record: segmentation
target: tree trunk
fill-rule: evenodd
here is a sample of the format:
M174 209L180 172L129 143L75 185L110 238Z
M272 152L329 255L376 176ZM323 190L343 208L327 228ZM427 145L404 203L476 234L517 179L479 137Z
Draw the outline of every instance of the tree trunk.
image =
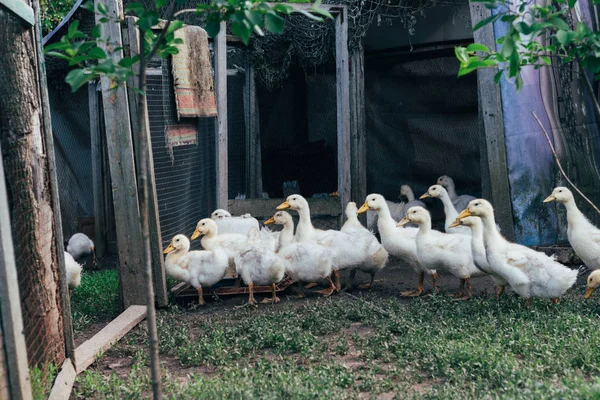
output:
M52 362L58 365L64 358L64 338L60 304L59 275L53 210L46 142L43 129L41 97L37 69L42 67L37 63L34 30L5 8L0 7L0 65L2 69L0 76L0 137L3 154L17 267L28 356L30 366Z

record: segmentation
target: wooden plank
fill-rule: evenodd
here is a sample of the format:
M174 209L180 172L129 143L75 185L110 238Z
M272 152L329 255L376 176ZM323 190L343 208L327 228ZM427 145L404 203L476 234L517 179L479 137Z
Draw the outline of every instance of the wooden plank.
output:
M36 21L34 28L34 36L38 68L37 67L42 109L42 120L48 166L48 171L52 201L52 205L54 229L54 235L59 277L59 286L61 301L61 312L64 342L65 357L74 359L74 340L71 307L64 255L64 243L57 174L54 138L52 127L44 54L42 44L42 32L39 2L33 2Z
M249 213L254 217L258 219L267 219L273 216L277 210L275 208L286 200L284 199L251 199L247 200L228 200L228 211L235 216ZM311 198L307 199L311 211L311 215L328 215L335 216L342 215L343 211L339 197L329 197L325 198ZM292 214L296 213L292 210Z
M159 219L158 202L156 188L153 154L150 135L148 132L147 153L148 169L149 201L148 207L149 211L149 228L152 259L152 266L154 287L155 301L158 307L164 307L168 305L168 296L162 248L162 239ZM148 130L150 126L146 102L143 110L138 110L138 105L136 93L131 89L138 86L133 77L128 82L128 92L130 113L132 120L132 129L134 141L134 147L138 149L141 148L141 144L135 142L141 136L139 132L140 127L137 123L139 112L143 113L146 120L146 126ZM139 31L135 25L136 19L133 17L126 17L127 28L126 33L127 33L129 46L124 46L130 50L128 55L132 57L139 54ZM134 70L136 77L139 72L139 63L135 63ZM138 156L135 160L139 160Z
M95 238L94 242L96 257L103 257L106 253L106 229L105 224L106 220L104 198L102 164L102 143L100 130L99 113L99 100L97 90L98 86L96 81L88 83L88 98L89 106L90 128L92 168L92 179L94 203L94 212Z
M514 240L514 232L513 217L507 166L504 128L500 87L494 83L495 69L481 69L477 71L478 81L478 90L485 133L491 195L490 199L494 206L497 220L505 237L509 240ZM475 42L483 44L491 49L495 48L495 39L492 25L487 25L473 33ZM473 26L491 15L491 11L484 7L482 3L470 3L471 22Z
M33 8L31 7L22 0L0 0L0 5L5 7L12 12L22 20L30 26L35 26L35 20Z
M60 371L55 380L48 398L48 400L65 400L69 399L77 374L74 365L70 358L66 358L63 363Z
M138 190L137 189L127 91L125 85L115 88L111 87L111 81L104 76L101 80L106 139L111 179L119 257L120 264L118 270L119 276L121 305L123 309L133 305L139 305L146 304L145 281L141 255L143 250L141 228L139 216ZM108 16L111 22L101 24L102 32L98 45L108 53L106 42L109 41L109 48L122 48L122 38L120 26L116 21L121 20L122 16L118 0L102 1L108 10ZM122 51L116 51L111 54L116 64L123 58ZM102 16L98 13L96 17L96 24ZM96 5L102 0L96 0Z
M75 352L77 357L76 368L76 373L79 374L95 361L96 357L102 353L115 343L140 322L146 317L146 306L131 306L90 339L85 342L78 347Z
M1 320L4 337L4 347L7 364L9 371L9 380L12 399L32 399L22 315L19 289L12 237L8 201L2 157L2 152L0 148L0 306Z
M351 181L350 177L351 165L350 155L351 151L350 140L350 116L349 93L348 37L347 8L344 5L340 10L335 19L336 45L336 74L337 96L337 140L338 144L337 148L338 170L338 193L343 207L350 201L351 189ZM340 217L340 226L343 221L343 217Z
M216 148L217 158L216 162L217 192L217 208L225 208L228 198L228 151L227 98L227 56L226 33L226 23L221 21L220 32L215 39L214 50L214 55L215 63L214 67L215 73L215 85L217 93L217 106L218 116L216 120Z
M351 199L358 204L362 204L365 200L367 195L367 182L366 133L365 101L364 82L364 50L362 42L360 46L350 58L350 92L351 128L350 132L351 138ZM362 219L363 224L366 224L366 212L358 217Z
M262 198L262 165L260 139L259 116L255 76L253 64L250 56L247 55L245 69L244 108L246 133L246 157L245 161L246 183L245 189L246 197L250 199Z

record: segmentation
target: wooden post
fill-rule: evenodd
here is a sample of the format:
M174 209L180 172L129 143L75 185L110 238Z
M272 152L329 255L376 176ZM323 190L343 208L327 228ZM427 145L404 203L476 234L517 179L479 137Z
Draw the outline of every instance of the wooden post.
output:
M351 181L350 176L351 166L350 155L351 151L350 140L350 115L349 92L348 38L348 32L347 9L345 6L339 6L335 21L336 45L336 74L337 96L337 138L338 146L337 150L338 164L338 192L342 207L345 207L350 200L351 190ZM340 217L340 227L343 219L344 218Z
M43 53L42 40L41 17L38 0L32 2L36 19L36 23L34 27L35 37L35 43L38 65L38 75L41 99L43 131L45 137L47 158L48 162L48 171L52 201L55 242L59 276L59 288L61 295L61 313L63 321L63 331L66 357L69 358L75 362L75 350L70 299L66 271L64 255L64 244L57 175L56 168L56 159L54 149L54 138L52 129L50 107L45 65L45 61Z
M509 240L514 240L514 230L511 197L508 176L506 155L505 138L500 87L494 83L495 69L478 69L478 90L485 134L485 148L481 150L487 155L481 160L487 159L488 165L491 194L490 201L494 204L496 219L500 225L503 235ZM495 38L491 23L473 33L475 42L483 44L491 49L495 49ZM491 11L481 3L470 3L471 22L473 26L491 15ZM486 167L481 169L485 171Z
M217 207L226 209L228 198L228 145L227 141L228 137L227 114L227 55L226 32L226 22L221 22L220 27L220 31L214 41L215 77L215 85L217 93L217 106L218 116L216 120L216 151L217 157L216 161L217 193Z
M162 238L160 226L154 167L152 144L148 133L148 139L147 148L149 195L149 223L152 258L153 275L155 295L155 301L158 307L164 307L168 305L168 296L162 248ZM132 130L134 139L141 137L138 131L140 128L137 123L138 119L138 113L143 112L146 119L146 127L150 128L147 109L147 102L144 110L138 110L138 105L137 98L132 88L137 86L134 77L138 75L139 71L139 62L134 65L135 76L128 80L128 90L130 114L132 119ZM127 37L129 45L124 47L129 49L129 55L133 57L139 53L139 31L135 25L136 18L132 17L127 17ZM135 143L135 148L141 148L140 144ZM136 155L136 162L140 159Z
M2 156L2 152L0 150L0 308L2 328L4 339L4 345L11 397L16 400L27 400L32 398L22 315L18 281L12 238L11 227Z
M350 57L350 111L351 159L351 199L360 205L365 201L367 194L366 126L365 109L364 76L364 48L361 42L360 47ZM366 213L359 216L366 225Z
M142 236L140 223L136 179L132 141L131 123L129 113L127 89L124 85L116 88L111 87L111 83L108 78L102 77L101 83L107 147L111 177L119 258L120 264L118 269L120 286L121 308L125 309L132 305L146 305L144 270L142 263ZM122 48L122 38L120 26L116 21L123 18L119 0L102 0L108 11L110 22L100 24L102 28L101 39L98 44L107 52L105 41L110 39L110 48ZM122 58L122 50L111 53L116 64ZM96 14L97 24L102 16ZM96 6L101 0L96 0Z
M90 127L92 170L92 177L94 205L95 240L94 241L96 257L103 257L106 253L106 225L105 227L106 218L105 214L103 174L102 163L102 145L99 116L99 105L96 81L88 83L88 99L89 105Z
M262 166L260 140L259 117L258 103L256 95L256 86L254 70L250 57L246 57L245 73L244 102L244 107L246 134L246 161L245 159L246 179L245 192L248 199L262 198Z

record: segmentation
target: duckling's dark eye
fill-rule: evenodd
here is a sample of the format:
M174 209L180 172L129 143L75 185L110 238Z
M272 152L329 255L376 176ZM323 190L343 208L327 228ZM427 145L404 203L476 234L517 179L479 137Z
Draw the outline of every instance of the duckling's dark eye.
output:
M205 226L206 224L207 223L202 223L202 226Z
M562 190L557 191L560 193L562 193Z

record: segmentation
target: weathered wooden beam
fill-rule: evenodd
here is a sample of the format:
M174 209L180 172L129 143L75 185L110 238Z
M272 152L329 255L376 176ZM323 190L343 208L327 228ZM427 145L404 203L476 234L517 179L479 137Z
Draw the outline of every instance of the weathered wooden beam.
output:
M262 167L259 122L259 115L254 68L251 57L246 57L245 74L244 101L244 107L246 134L245 178L246 182L245 188L246 198L254 199L262 197Z
M236 200L228 200L228 211L235 216L249 213L254 217L258 219L267 219L271 217L277 212L276 207L285 201L285 199L258 199ZM328 197L326 198L311 198L307 199L310 209L311 215L326 215L337 216L343 214L339 197Z
M49 395L48 400L65 400L69 399L77 374L74 365L70 358L66 358L63 363L60 371L56 378Z
M42 42L41 14L39 2L33 2L36 22L34 26L34 36L38 68L37 67L42 109L42 118L44 137L46 145L46 153L48 164L48 171L52 201L55 242L59 276L59 287L61 298L61 311L65 350L66 357L74 359L74 338L70 300L64 255L64 244L58 182L56 167L56 160L54 148L54 137L52 129L50 106L44 56Z
M130 306L122 313L91 338L77 347L76 351L77 361L75 365L77 374L81 373L94 362L96 358L121 338L146 317L146 306Z
M477 73L478 90L486 140L485 147L488 165L491 194L490 200L494 206L497 220L505 237L510 240L514 240L514 231L512 206L508 176L504 128L500 87L494 81L495 69L479 69ZM474 32L474 41L486 45L489 49L494 49L496 44L492 25L490 24ZM473 26L491 15L491 11L481 3L470 3L471 22Z
M364 50L362 42L360 46L350 57L350 115L351 127L350 131L351 139L351 197L353 201L360 205L364 202L367 195L367 188L366 129L365 104L364 79ZM366 213L359 216L366 224Z
M22 314L16 265L15 261L8 201L2 157L2 151L0 151L0 311L4 342L4 349L6 356L6 363L9 370L8 376L11 394L11 398L18 400L28 400L32 398Z
M345 6L340 8L338 13L335 18L336 50L336 74L337 96L337 135L338 183L338 191L342 206L343 208L350 200L352 187L350 178L351 164L350 156L351 152L350 137L350 115L349 92L348 32L347 9ZM340 227L343 219L340 216Z
M217 193L217 208L226 208L228 197L228 146L227 101L227 55L226 32L226 23L221 21L220 31L214 41L215 77L215 85L217 93L217 106L218 116L216 119L216 149L217 157L216 161Z
M134 160L128 96L126 86L112 87L109 78L103 77L101 81L106 138L111 178L119 258L120 264L118 270L119 276L121 305L124 310L132 305L141 305L146 304L144 273L144 267L142 263L142 236L139 215L139 207ZM107 40L111 49L121 48L123 43L120 25L116 22L123 17L119 0L102 0L108 11L109 22L101 24L101 38L98 42L99 47L109 53L106 43ZM111 53L116 64L123 58L122 50ZM96 14L97 24L102 16ZM96 6L101 0L96 0Z
M152 258L152 264L155 298L157 306L164 307L168 305L168 296L162 248L162 240L159 216L152 146L150 134L147 134L148 140L147 147L149 198L149 219L150 239ZM139 134L140 127L137 122L139 113L142 112L146 121L146 127L150 127L146 102L143 110L138 110L138 104L137 97L132 88L137 87L137 82L134 81L139 73L139 63L136 63L133 68L135 75L128 82L128 92L129 106L132 123L132 129L134 141L134 147L140 149L142 144L135 141L142 136ZM139 31L135 24L137 20L133 17L126 17L127 28L126 30L128 45L124 47L129 50L129 56L132 57L139 54ZM139 163L140 157L136 155L136 163Z
M94 206L95 240L94 239L95 252L97 257L103 257L106 253L106 228L105 224L106 220L104 198L105 200L102 163L102 145L99 116L99 101L97 89L98 87L97 82L93 81L88 84L88 100L89 106L90 128L92 171L92 178Z
M30 6L21 0L0 0L0 5L5 7L12 12L17 16L24 22L25 22L30 26L35 26L35 21L34 12L31 6Z

